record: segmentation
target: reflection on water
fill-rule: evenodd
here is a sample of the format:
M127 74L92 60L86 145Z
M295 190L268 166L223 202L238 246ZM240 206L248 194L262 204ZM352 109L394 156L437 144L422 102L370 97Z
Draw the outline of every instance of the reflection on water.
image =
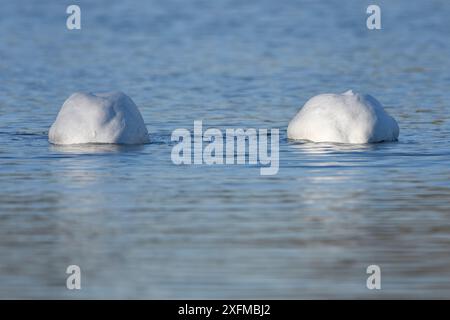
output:
M332 143L324 142L316 143L308 141L294 140L289 139L288 141L292 147L297 149L302 152L313 154L326 154L340 152L365 152L377 149L378 144L356 144L336 143Z
M448 38L450 7L446 1L417 1L413 7L399 1L380 1L385 27L379 32L367 32L363 18L368 3L348 1L175 1L130 4L80 1L85 22L81 33L68 32L61 22L61 8L49 0L24 7L18 2L3 3L0 24L0 124L0 298L204 298L441 298L450 297L448 249L450 244L450 146L449 89L450 45ZM398 142L360 145L330 144L287 140L285 132L288 121L310 97L322 92L343 92L350 89L374 94L398 121L402 132ZM74 91L98 91L121 90L130 95L142 111L152 143L141 146L88 145L78 146L57 146L48 144L47 131L63 101ZM174 166L170 160L172 129L192 128L193 120L202 120L205 127L280 128L280 170L276 176L260 176L257 166ZM64 289L67 265L78 264L82 271L82 291L75 292ZM366 266L377 263L382 269L382 291L366 290Z
M86 144L64 145L59 145L51 144L49 149L53 152L69 153L78 154L98 154L119 153L123 153L133 151L138 151L143 150L144 146L142 145L128 145L106 144L97 144L91 143L93 144Z

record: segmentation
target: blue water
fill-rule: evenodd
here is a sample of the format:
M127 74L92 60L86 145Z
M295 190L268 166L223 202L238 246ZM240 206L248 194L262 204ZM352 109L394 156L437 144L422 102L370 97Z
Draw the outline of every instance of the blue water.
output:
M366 28L366 7L374 1L341 0L337 1L217 1L20 1L2 1L0 15L0 298L450 298L450 19L450 4L447 0L377 1L382 11L382 30L370 31ZM287 123L308 98L324 92L343 92L350 89L375 95L400 124L399 142L369 145L336 145L293 142L286 139ZM63 102L72 92L122 90L134 99L141 111L153 141L148 145L133 147L104 146L58 147L48 144L47 132ZM280 170L276 176L261 176L257 165L175 166L171 161L171 132L178 127L192 129L194 120L202 120L205 127L280 128ZM66 7L75 2L82 8L82 30L66 30ZM66 266L77 264L82 269L81 291L66 290ZM366 289L366 266L373 264L381 266L382 290Z

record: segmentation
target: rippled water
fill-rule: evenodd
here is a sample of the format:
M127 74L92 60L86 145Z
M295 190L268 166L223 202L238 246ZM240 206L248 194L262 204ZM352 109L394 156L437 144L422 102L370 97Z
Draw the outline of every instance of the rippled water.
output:
M373 1L130 1L77 1L82 11L82 31L68 31L65 27L67 1L19 1L2 2L0 26L0 298L272 298L450 298L450 74L450 2L442 0L398 1L377 1L382 11L382 31L366 30L366 7ZM399 142L369 145L338 145L288 142L285 132L288 121L309 97L323 92L343 92L349 89L373 94L399 122L401 132ZM153 143L138 147L94 146L60 148L47 143L47 131L62 103L73 91L122 90L132 97L143 114ZM260 176L256 166L175 166L170 159L171 148L170 135L175 128L192 128L194 120L203 120L204 127L280 128L280 170L276 176ZM372 292L366 288L366 266L377 263L382 269L382 290ZM82 268L82 290L73 292L65 288L67 265L76 264Z

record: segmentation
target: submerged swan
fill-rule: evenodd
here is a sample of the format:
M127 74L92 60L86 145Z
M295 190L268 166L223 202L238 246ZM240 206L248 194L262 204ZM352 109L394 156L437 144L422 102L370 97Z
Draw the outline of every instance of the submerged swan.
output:
M373 96L357 94L350 90L342 94L321 94L312 98L306 103L289 123L287 131L288 138L293 139L299 139L317 142L358 143L372 143L386 141L396 141L399 135L399 128L396 120L385 111L380 103Z
M71 95L64 103L49 131L49 142L63 145L74 144L97 143L130 144L141 144L149 142L148 132L141 115L137 107L130 97L121 92L100 93L98 94L77 92Z

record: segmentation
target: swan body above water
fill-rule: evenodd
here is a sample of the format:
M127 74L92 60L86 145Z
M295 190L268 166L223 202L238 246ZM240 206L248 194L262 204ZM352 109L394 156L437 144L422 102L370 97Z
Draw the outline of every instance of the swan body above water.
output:
M328 142L362 144L397 140L399 135L399 127L395 119L386 112L380 102L370 95L357 94L350 90L342 94L321 94L312 98L304 105L290 122L287 131L288 138L292 139L307 140L315 142Z
M128 96L121 92L100 93L98 94L78 92L71 95L64 103L49 131L49 142L62 145L75 144L98 143L123 144L141 144L149 142L148 132L140 112L134 102Z

